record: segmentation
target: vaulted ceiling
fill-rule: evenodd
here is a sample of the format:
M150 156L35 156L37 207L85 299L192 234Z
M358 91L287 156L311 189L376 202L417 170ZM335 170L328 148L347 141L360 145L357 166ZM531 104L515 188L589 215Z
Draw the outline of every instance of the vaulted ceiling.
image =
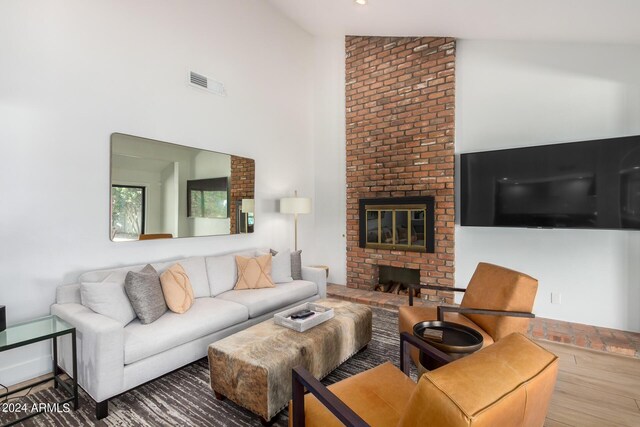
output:
M572 41L640 44L640 0L369 0L366 6L356 5L353 0L267 0L310 33L316 35L346 35L411 36L428 35L475 39L551 41Z

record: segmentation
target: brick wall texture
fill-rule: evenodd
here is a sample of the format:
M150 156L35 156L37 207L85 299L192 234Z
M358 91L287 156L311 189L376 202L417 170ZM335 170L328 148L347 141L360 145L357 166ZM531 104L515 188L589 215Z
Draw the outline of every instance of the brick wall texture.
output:
M255 160L236 156L231 156L231 179L230 204L230 224L231 234L235 234L238 232L236 215L237 203L243 199L254 199L255 169Z
M373 289L378 280L377 265L383 265L419 269L421 283L449 286L454 286L454 139L455 39L434 37L406 38L346 36L346 113L347 133L346 137L347 183L347 285L352 288ZM358 244L358 199L363 198L435 195L435 254L360 248ZM431 300L453 302L452 292L428 291L422 296Z

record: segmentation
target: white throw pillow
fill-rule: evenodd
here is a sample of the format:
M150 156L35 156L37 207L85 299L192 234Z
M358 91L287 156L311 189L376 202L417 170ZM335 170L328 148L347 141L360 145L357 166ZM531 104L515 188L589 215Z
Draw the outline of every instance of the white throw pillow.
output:
M136 314L127 296L123 285L115 282L82 282L80 288L82 305L89 308L95 312L113 319L119 322L124 326L136 318Z
M291 256L289 250L284 250L286 251L281 251L274 255L273 256L273 252L260 252L259 255L265 255L271 253L272 255L271 278L274 283L289 283L293 281L291 274Z

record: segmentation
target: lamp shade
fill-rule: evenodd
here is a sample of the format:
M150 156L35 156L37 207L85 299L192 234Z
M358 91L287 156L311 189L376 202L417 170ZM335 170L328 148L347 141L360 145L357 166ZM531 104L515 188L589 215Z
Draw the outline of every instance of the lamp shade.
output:
M253 199L242 199L241 210L244 213L253 213L255 208L255 200Z
M307 214L311 212L311 198L293 197L291 198L284 198L280 199L280 212L286 214Z

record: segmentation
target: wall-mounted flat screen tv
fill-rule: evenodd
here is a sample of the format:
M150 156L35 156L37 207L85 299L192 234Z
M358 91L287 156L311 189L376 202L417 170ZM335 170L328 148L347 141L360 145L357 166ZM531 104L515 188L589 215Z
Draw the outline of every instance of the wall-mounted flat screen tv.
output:
M618 138L461 154L460 164L461 192L461 226L560 228L631 229L640 229L640 135Z

